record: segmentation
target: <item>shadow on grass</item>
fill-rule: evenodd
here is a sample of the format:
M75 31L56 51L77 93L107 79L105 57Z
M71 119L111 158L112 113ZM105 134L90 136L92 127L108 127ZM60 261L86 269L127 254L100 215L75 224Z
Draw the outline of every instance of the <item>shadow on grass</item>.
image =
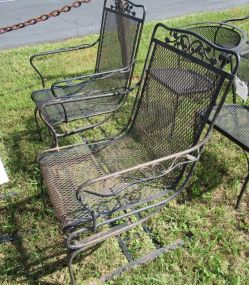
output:
M18 233L19 238L15 242L6 244L7 246L11 245L11 249L8 255L4 255L4 261L0 269L1 272L6 272L7 277L11 278L11 280L18 280L18 278L25 279L31 284L59 284L57 283L44 283L38 280L43 276L48 275L58 270L58 268L65 266L66 262L64 257L65 253L63 241L52 245L53 240L48 238L42 242L37 242L44 233L41 228L34 228L35 223L31 218L29 222L26 216L34 217L39 215L39 219L43 218L48 223L52 220L47 214L36 206L32 208L32 206L40 203L41 199L41 195L38 194L19 201L15 203L9 203L6 207L1 209L1 215L10 224L12 228L15 228L15 233ZM35 249L38 252L39 258L34 253ZM6 266L9 268L4 268Z
M206 193L213 192L211 191L217 190L218 187L223 184L226 179L226 184L230 182L233 177L229 178L229 168L226 163L224 159L220 159L219 154L212 150L212 151L205 149L196 167L192 178L188 186L186 187L188 195L188 200L193 200L193 199L202 197Z
M8 254L4 254L4 261L0 267L0 272L5 272L5 279L16 280L24 280L33 285L50 284L63 284L60 282L53 281L58 277L48 276L54 273L61 274L60 271L66 268L67 264L66 255L66 247L63 239L64 235L58 228L54 226L56 222L53 214L49 213L49 209L42 209L34 205L40 204L42 198L40 194L38 194L21 200L15 203L10 203L5 207L0 209L1 216L7 220L15 230L13 233L18 235L20 237L15 241L5 245L11 247ZM101 246L101 242L100 244L81 255L80 259L83 259L90 255ZM37 223L33 219L27 220L27 217L38 217L43 220L40 224L39 220L36 229L32 223ZM52 281L40 280L46 277ZM51 227L52 229L47 229Z
M15 177L17 173L24 175L29 178L33 179L37 179L38 177L37 169L36 164L36 160L37 154L44 146L40 140L38 133L36 129L35 122L33 117L28 117L25 121L25 128L20 130L13 130L13 132L8 133L3 137L3 141L7 151L8 155L8 159L7 163L8 167L14 175Z

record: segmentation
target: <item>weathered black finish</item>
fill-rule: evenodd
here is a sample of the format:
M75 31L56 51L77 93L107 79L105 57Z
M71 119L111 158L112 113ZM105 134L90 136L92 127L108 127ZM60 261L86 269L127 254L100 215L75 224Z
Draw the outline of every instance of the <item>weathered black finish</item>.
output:
M69 79L54 83L49 89L44 89L33 92L31 97L36 106L35 114L38 130L39 128L37 117L38 113L49 128L53 137L53 143L57 146L59 138L78 133L101 125L112 117L114 112L120 109L124 103L130 88L133 71L138 49L145 17L145 10L143 6L134 4L127 0L104 0L103 15L99 39L94 43L86 45L42 53L31 57L30 62L41 78L43 87L45 86L45 81L44 77L34 64L34 60L38 57L53 56L53 54L92 47L98 43L98 49L95 70L95 74L87 75ZM93 124L88 124L82 123L80 128L65 131L57 127L75 120L84 120L92 117L96 117L97 122ZM105 117L100 117L100 115L105 115Z
M246 32L231 24L249 20L249 16L235 19L230 19L222 23L197 23L185 28L187 29L196 32L202 36L218 45L235 51L240 54L240 64L238 72L239 78L246 83L249 89L249 40ZM242 187L236 203L236 209L238 209L243 195L245 193L249 179L249 161L248 157L249 147L249 106L236 103L236 88L234 84L232 87L233 95L233 104L224 105L215 122L214 127L217 130L225 136L241 147L246 158L248 172ZM215 108L208 121L212 122L212 115L215 111ZM231 60L231 66L233 63Z
M67 237L68 263L72 284L74 284L74 278L71 265L75 257L82 252L113 236L117 236L143 223L181 193L192 174L195 164L199 159L204 146L207 141L215 119L220 110L237 71L239 58L236 53L215 46L193 32L169 28L161 24L157 24L153 32L151 41L142 76L141 84L139 88L131 117L125 130L117 136L100 141L52 149L42 153L38 157L39 166L53 206L62 228ZM133 261L123 268L117 270L100 280L106 281L113 276L138 264L142 264L155 258L162 252L166 252L169 248L163 247L140 259ZM203 131L215 103L218 104L210 126ZM226 72L224 68L229 62L225 54L235 63L231 72ZM202 111L203 117L198 116ZM108 229L102 227L108 225Z

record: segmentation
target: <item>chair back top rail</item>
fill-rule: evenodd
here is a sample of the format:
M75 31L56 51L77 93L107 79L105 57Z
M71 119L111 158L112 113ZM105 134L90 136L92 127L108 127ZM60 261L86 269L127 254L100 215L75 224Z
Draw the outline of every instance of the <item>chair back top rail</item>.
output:
M249 19L249 15L247 15L247 16L239 18L234 18L223 21L223 23L235 22L240 21L244 21Z
M114 69L123 68L131 64L134 64L138 51L146 13L144 6L142 5L135 4L128 0L105 0L104 3L102 18L100 33L100 39L98 47L96 64L95 69L96 73ZM130 86L130 84L133 72L133 67L129 74L124 77L124 86L126 87Z

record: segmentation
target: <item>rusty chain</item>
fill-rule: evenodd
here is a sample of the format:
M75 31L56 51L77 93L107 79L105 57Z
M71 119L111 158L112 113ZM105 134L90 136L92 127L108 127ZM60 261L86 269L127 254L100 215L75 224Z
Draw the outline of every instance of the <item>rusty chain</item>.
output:
M64 6L60 9L53 10L52 12L44 14L38 17L30 19L24 22L1 28L0 29L0 34L3 34L11 31L20 29L28 26L33 25L40 22L45 21L52 17L56 17L63 13L69 12L72 8L76 8L80 7L83 3L88 3L92 1L90 0L79 0L74 2L70 5L66 5Z

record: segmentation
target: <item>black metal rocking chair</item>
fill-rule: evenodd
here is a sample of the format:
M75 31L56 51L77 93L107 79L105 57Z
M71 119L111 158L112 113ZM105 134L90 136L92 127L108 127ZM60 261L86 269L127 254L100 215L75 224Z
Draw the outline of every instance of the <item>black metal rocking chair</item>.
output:
M246 17L230 19L220 23L195 23L185 28L187 29L196 32L207 39L220 46L226 48L233 50L240 54L240 64L238 72L238 77L247 84L249 89L249 40L246 32L230 23L241 23L249 20L249 16ZM246 158L247 164L247 174L238 197L235 208L238 209L243 195L245 193L249 179L249 159L248 155L249 149L249 106L245 104L238 104L236 96L236 87L234 83L232 86L233 96L233 103L224 105L214 124L214 128L229 139L241 147ZM211 123L215 109L214 109L209 119L209 123ZM233 64L232 60L230 64Z
M35 60L37 57L41 58L59 53L63 53L80 49L85 49L98 44L98 49L95 70L95 74L81 76L60 81L52 84L51 88L39 90L32 93L31 97L35 104L35 117L38 130L41 137L38 121L38 113L48 126L53 136L53 143L58 146L58 139L69 135L76 134L103 124L112 117L113 113L120 109L124 103L131 85L133 71L134 65L138 50L145 17L145 10L144 6L134 4L127 0L105 0L104 3L102 21L99 39L94 43L66 49L62 49L33 55L30 60L31 64L37 72L41 78L43 87L45 86L45 78L35 65ZM70 132L57 127L79 119L86 121L79 129L74 126ZM92 117L96 117L97 122L88 122Z
M235 52L219 48L192 32L179 29L172 29L158 23L153 32L151 41L133 111L126 129L115 137L89 143L56 148L39 154L38 161L44 182L48 189L49 196L66 237L66 244L68 251L68 265L72 284L74 284L74 275L72 269L72 262L78 254L91 248L111 237L118 236L139 225L144 223L173 199L180 195L189 179L207 141L215 119L220 110L237 71L239 58ZM135 260L124 250L129 263L99 279L104 282L136 265L145 263L154 259L162 253L179 246L183 243L179 241L174 245L158 248L145 256ZM215 104L217 104L216 112L210 126L204 129L211 112ZM229 55L229 60L233 60L235 64L231 73L225 71L225 66L230 63L225 55ZM203 117L199 116L200 111L204 113Z

